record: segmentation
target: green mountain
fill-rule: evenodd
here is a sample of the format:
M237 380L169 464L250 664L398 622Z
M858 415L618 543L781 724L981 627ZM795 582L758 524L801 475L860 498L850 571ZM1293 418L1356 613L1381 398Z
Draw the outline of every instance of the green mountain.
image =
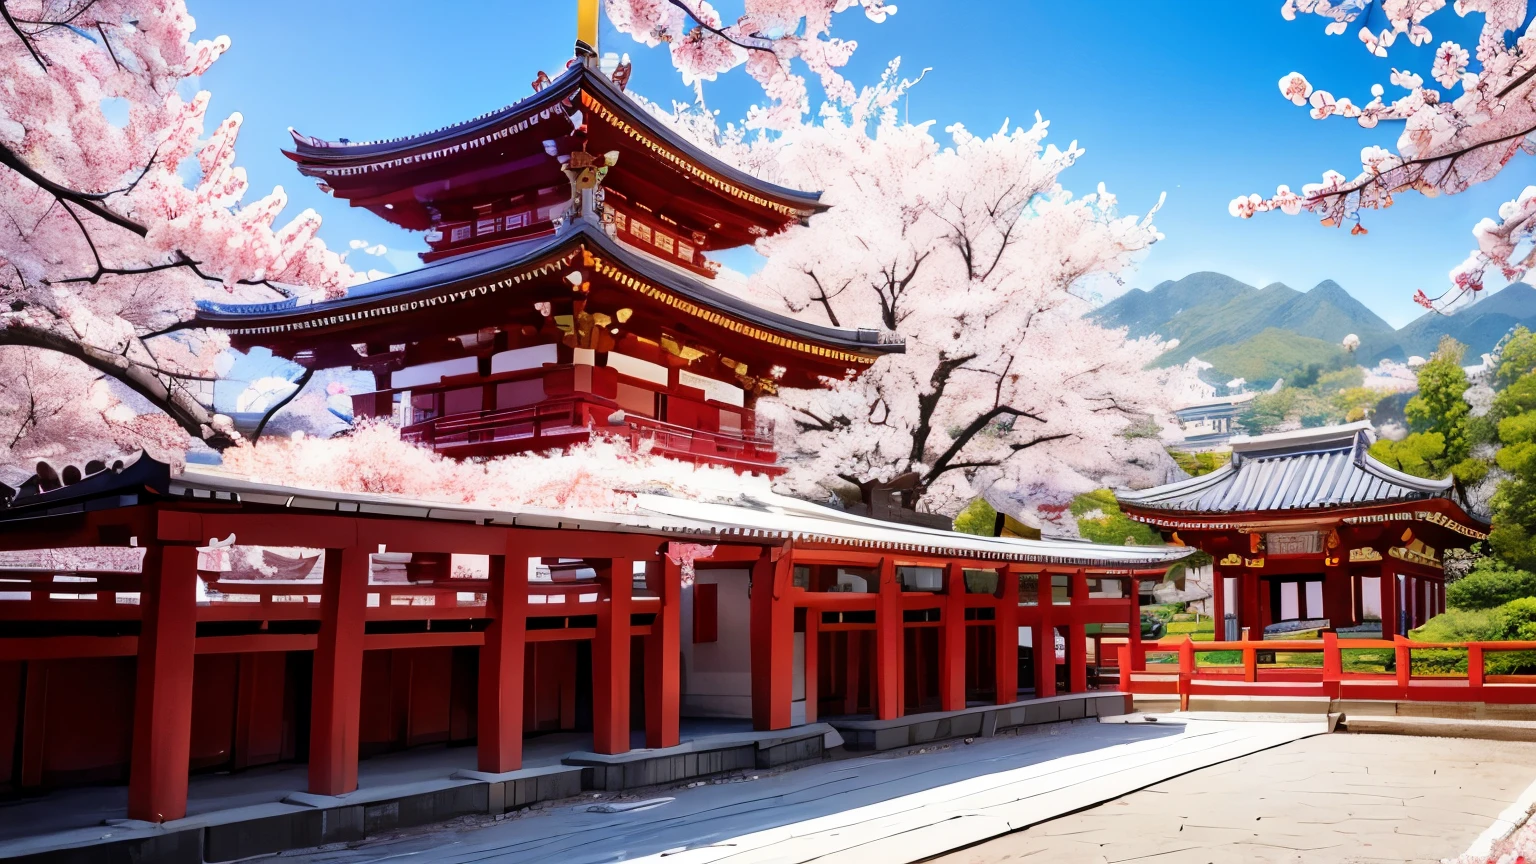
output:
M1267 384L1279 378L1290 378L1313 363L1330 370L1347 364L1346 352L1340 344L1302 335L1292 331L1271 327L1237 344L1219 346L1199 356L1220 372L1222 381L1240 377L1250 382Z
M1279 282L1258 289L1220 273L1198 272L1178 280L1165 281L1149 291L1134 289L1089 314L1104 327L1125 327L1132 338L1155 334L1179 344L1159 357L1158 366L1178 364L1196 356L1214 366L1209 378L1215 382L1243 376L1253 385L1267 385L1280 377L1289 377L1313 364L1334 365L1346 360L1339 345L1350 332L1361 338L1355 361L1368 366L1387 358L1401 362L1414 355L1427 356L1446 334L1469 346L1469 359L1489 350L1517 323L1536 329L1536 292L1520 282L1454 314L1429 313L1397 331L1332 280L1325 280L1303 294Z
M1450 316L1429 312L1397 331L1396 353L1383 353L1379 356L1400 359L1412 355L1427 356L1434 350L1442 335L1448 335L1469 346L1468 362L1474 362L1479 355L1488 351L1514 326L1521 324L1536 331L1536 291L1525 283L1515 283Z

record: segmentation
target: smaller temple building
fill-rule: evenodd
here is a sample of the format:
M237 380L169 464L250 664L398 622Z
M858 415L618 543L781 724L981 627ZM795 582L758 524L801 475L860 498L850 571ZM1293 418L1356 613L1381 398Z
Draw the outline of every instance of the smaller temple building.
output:
M1157 528L1170 542L1199 548L1214 558L1214 605L1226 623L1225 638L1315 630L1381 627L1382 635L1403 634L1444 610L1443 551L1486 539L1489 524L1471 514L1453 479L1432 480L1401 473L1368 455L1375 438L1368 421L1351 424L1232 439L1232 462L1209 474L1141 491L1123 491L1117 497L1126 515Z

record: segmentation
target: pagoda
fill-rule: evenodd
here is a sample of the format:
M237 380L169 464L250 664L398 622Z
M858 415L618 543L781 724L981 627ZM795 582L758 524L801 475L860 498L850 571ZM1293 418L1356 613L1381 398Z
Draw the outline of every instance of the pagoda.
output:
M817 194L776 187L725 164L686 141L625 91L630 66L600 62L588 39L577 39L575 59L553 80L540 71L531 96L497 111L431 132L379 142L326 141L294 132L289 157L327 192L403 228L427 232L422 268L353 287L342 299L312 302L297 298L259 305L201 304L195 323L228 332L236 348L266 347L309 368L353 366L374 373L375 391L353 396L356 417L395 417L403 438L459 458L565 447L601 434L683 460L777 474L771 431L755 417L756 399L781 387L804 388L859 375L883 354L902 351L900 340L886 331L824 327L761 308L739 297L708 253L754 242L825 209Z

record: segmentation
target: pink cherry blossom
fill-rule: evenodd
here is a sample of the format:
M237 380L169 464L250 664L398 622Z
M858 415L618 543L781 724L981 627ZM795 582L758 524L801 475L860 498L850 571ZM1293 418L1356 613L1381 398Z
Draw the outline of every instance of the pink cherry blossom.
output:
M319 217L307 211L272 229L287 201L281 190L250 202L245 172L234 160L241 115L232 114L204 136L208 93L182 99L183 84L206 71L231 45L228 38L193 39L194 23L181 0L110 0L64 5L48 0L11 0L5 8L19 24L0 49L0 145L22 167L0 171L0 344L60 354L51 362L78 365L77 376L107 376L166 414L136 414L125 407L91 411L90 450L121 442L123 432L140 429L152 450L167 445L164 422L189 434L227 445L230 427L208 409L207 378L215 352L203 349L219 340L186 334L158 335L190 319L195 301L205 298L275 299L279 283L338 297L356 277L315 235ZM28 452L51 452L49 437L75 434L56 424L40 424L15 444ZM110 123L101 108L107 98L128 102L127 124ZM177 172L194 157L200 178L190 187ZM0 403L0 417L17 406ZM71 378L73 392L85 385Z
M1145 368L1164 346L1155 340L1132 340L1090 322L1088 292L1114 286L1121 273L1161 236L1147 216L1123 216L1106 188L1074 198L1061 183L1083 151L1074 141L1061 148L1049 143L1044 119L982 135L955 124L941 143L927 125L913 127L883 112L870 128L827 114L819 125L795 127L772 141L753 141L750 161L766 167L775 183L821 190L831 209L756 245L768 260L747 286L756 302L823 323L879 325L904 336L907 353L883 358L857 379L832 381L822 390L784 391L758 408L775 419L780 451L790 470L779 482L781 491L813 498L858 495L845 478L887 482L910 472L918 477L910 502L925 511L952 514L980 494L1012 513L1035 513L1103 484L1156 482L1166 466L1157 440L1126 435L1168 413L1159 373Z
M1298 72L1292 72L1280 79L1279 86L1282 96L1298 106L1306 105L1312 93L1312 87L1306 78Z
M1536 29L1520 29L1526 18L1527 0L1460 0L1453 6L1458 15L1483 15L1475 56L1480 68L1469 71L1472 55L1455 41L1442 41L1428 70L1430 78L1448 90L1461 84L1461 95L1453 98L1425 85L1422 71L1392 68L1389 81L1408 92L1391 102L1384 101L1382 87L1372 87L1372 100L1357 109L1345 99L1317 90L1295 73L1282 80L1282 95L1299 106L1308 95L1312 117L1353 116L1363 128L1376 128L1382 120L1404 120L1394 148L1372 147L1362 154L1362 172L1350 179L1335 174L1323 183L1303 186L1301 209L1319 215L1327 226L1357 221L1358 210L1390 207L1398 193L1417 192L1429 197L1458 193L1497 176L1516 154L1536 152L1529 135L1536 126L1536 77L1530 76L1528 58L1536 53ZM1431 34L1426 21L1443 9L1445 0L1287 0L1281 11L1287 20L1308 13L1326 18L1328 34L1342 33L1339 25L1365 24L1366 10L1378 10L1387 26L1374 32L1362 26L1359 34L1371 53L1384 57L1398 34L1414 45L1430 44ZM1522 202L1512 212L1506 204L1497 220L1484 220L1472 231L1478 246L1466 260L1452 270L1447 302L1482 287L1484 274L1492 267L1508 278L1521 278L1530 268L1529 254L1522 252L1536 237ZM1232 214L1243 217L1277 208L1273 200L1234 200Z
M1466 70L1470 54L1454 41L1444 41L1440 46L1436 53L1431 72L1432 77L1444 87L1451 88L1457 84Z
M748 126L785 129L798 123L810 110L804 77L791 70L796 59L819 78L824 92L833 101L846 104L858 95L840 72L856 48L856 42L829 37L832 15L858 6L872 22L881 23L898 8L881 0L743 0L744 14L732 24L725 21L715 7L704 0L605 0L605 13L615 28L650 46L668 44L672 60L686 83L714 80L719 74L742 65L772 102L749 113Z

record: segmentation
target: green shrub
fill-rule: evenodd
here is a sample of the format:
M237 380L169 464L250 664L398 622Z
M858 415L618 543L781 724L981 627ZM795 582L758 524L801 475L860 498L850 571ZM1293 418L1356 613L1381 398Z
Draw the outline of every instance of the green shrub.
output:
M1536 596L1536 574L1513 568L1493 557L1481 558L1467 575L1446 587L1446 601L1448 608L1460 610L1486 610L1498 607L1518 599Z
M1515 641L1536 641L1536 598L1526 597L1517 599L1493 609L1471 610L1452 609L1435 617L1409 635L1413 640L1422 642ZM1427 649L1413 652L1413 671L1417 674L1463 674L1467 673L1466 652L1458 649ZM1536 671L1536 652L1493 652L1485 655L1485 674L1526 674Z

